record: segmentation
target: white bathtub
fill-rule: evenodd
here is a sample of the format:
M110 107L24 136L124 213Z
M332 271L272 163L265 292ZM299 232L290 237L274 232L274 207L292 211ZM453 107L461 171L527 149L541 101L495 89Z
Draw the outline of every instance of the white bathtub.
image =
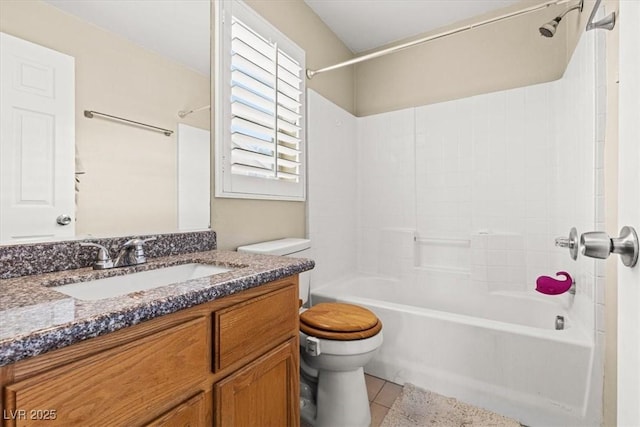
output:
M471 287L467 276L436 272L421 272L419 280L406 281L360 276L337 281L312 291L312 303L327 301L349 302L372 309L384 324L384 342L374 359L365 369L368 373L401 384L409 382L426 389L504 414L531 426L561 426L598 424L586 418L594 347L592 338L573 324L567 310L571 298L567 295L557 298L525 292L491 293ZM555 330L555 319L558 314L565 318L565 330Z

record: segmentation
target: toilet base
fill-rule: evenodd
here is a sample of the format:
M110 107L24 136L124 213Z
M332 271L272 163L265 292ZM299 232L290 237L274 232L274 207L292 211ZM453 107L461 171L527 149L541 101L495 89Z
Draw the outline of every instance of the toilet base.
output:
M351 371L333 371L319 370L317 393L317 414L313 423L314 427L335 427L339 426L358 427L369 427L371 420L370 409L368 400L363 368L361 367Z

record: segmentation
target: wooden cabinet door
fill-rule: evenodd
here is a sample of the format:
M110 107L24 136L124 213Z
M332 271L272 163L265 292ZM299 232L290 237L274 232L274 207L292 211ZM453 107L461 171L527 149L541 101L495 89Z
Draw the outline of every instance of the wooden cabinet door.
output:
M146 427L203 427L212 424L207 409L207 401L205 392L201 392L177 406L145 426ZM210 393L208 393L210 399Z
M223 427L252 427L256 426L267 427L299 426L299 411L298 338L293 338L221 381L215 385L216 405L215 411L216 426Z

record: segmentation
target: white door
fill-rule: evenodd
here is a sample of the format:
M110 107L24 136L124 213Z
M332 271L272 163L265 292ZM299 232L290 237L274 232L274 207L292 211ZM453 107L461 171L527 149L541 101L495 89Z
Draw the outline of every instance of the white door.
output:
M74 193L75 117L74 58L58 52L4 33L0 33L0 243L12 243L74 236L75 232Z
M210 147L210 131L182 124L178 124L178 223L178 229L181 231L206 229L210 227L210 166L211 162Z
M632 226L640 233L640 1L622 0L619 7L620 42L619 89L619 226ZM633 268L628 268L619 263L618 270L618 425L622 427L640 426L640 263Z

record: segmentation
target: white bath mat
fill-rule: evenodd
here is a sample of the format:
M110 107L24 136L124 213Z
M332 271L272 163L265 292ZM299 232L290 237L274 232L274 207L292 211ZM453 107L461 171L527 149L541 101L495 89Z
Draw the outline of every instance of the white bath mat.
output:
M521 427L520 423L510 418L461 402L454 398L446 397L417 387L406 382L400 395L395 401L382 422L380 427L411 427L415 426L460 427Z

